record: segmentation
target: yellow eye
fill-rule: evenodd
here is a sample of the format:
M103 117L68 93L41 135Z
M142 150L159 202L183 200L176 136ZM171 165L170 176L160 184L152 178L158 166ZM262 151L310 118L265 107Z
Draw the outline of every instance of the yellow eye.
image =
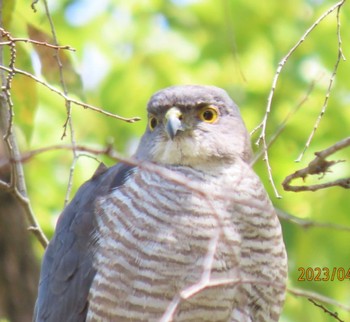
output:
M148 122L150 130L153 131L156 126L158 125L158 121L156 117L154 116L150 116L149 118L149 122Z
M218 116L218 111L216 107L211 106L207 106L200 109L199 114L199 118L203 121L209 123L214 123L217 119L219 115Z

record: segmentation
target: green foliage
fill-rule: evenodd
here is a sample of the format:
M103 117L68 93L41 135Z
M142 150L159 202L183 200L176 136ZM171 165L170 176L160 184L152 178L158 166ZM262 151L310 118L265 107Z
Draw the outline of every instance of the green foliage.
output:
M146 124L145 106L150 95L159 89L173 84L188 83L212 84L226 89L241 107L242 114L250 131L260 122L265 112L267 99L278 63L301 37L314 21L334 3L330 1L273 1L267 2L235 0L209 1L202 0L162 1L158 0L128 1L115 0L95 1L51 1L51 14L60 45L70 45L76 52L61 51L69 96L126 117L141 116L142 122L130 124L73 105L72 120L77 144L102 147L112 140L116 149L129 156L134 141L141 135ZM336 11L317 26L288 60L279 78L267 126L267 138L271 138L285 118L306 98L306 100L288 121L285 129L269 150L273 176L283 200L274 198L264 162L258 161L256 168L277 207L300 218L325 223L350 226L349 210L350 204L349 192L338 187L312 192L282 192L281 183L287 175L307 165L313 158L313 153L329 146L348 135L350 125L349 100L349 62L341 62L326 112L301 163L294 162L302 150L323 105L338 52ZM345 304L350 302L349 280L321 282L310 281L298 282L299 268L321 267L350 269L349 258L350 232L327 227L304 227L282 220L283 227L289 258L289 286L315 291ZM15 113L15 124L21 139L23 151L60 144L70 144L70 134L61 141L66 115L65 101L61 97L24 76L15 75L12 91ZM71 152L59 150L45 153L30 159L24 166L32 205L46 233L51 237L55 221L62 210L73 156ZM17 0L15 9L7 7L4 13L12 37L29 37L52 42L51 29L41 1L36 5L37 13L33 12L28 1ZM54 61L55 50L17 42L16 67L33 73L33 62L41 61L41 74L36 67L37 76L59 89L61 85L58 66ZM305 299L288 295L282 321L335 321L331 317ZM78 159L73 180L73 193L94 171L98 162L83 156ZM343 49L345 56L350 56L350 43L346 37L350 29L350 11L347 3L341 10L341 31L344 36ZM327 173L322 182L350 175L349 163L342 163L335 166L332 173ZM341 319L349 320L350 313L325 304L332 311L337 311ZM348 160L349 151L345 151L333 157ZM83 90L78 75L82 74ZM316 181L308 178L307 183Z

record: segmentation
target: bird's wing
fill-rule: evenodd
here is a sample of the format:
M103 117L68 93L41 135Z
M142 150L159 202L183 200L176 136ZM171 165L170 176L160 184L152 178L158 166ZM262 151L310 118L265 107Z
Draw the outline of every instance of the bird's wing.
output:
M96 271L93 266L93 256L96 243L98 239L95 208L95 200L100 197L121 186L132 171L132 167L125 164L120 163L112 167L104 170L98 169L93 177L80 188L72 201L65 209L61 215L57 224L55 234L46 251L43 260L39 285L39 291L34 314L34 321L39 322L47 321L54 322L85 321L88 308L88 296L90 287Z

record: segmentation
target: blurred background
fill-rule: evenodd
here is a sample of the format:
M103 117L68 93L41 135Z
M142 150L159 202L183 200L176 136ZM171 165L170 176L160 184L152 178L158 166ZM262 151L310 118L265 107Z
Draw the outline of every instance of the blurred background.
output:
M130 124L72 104L72 122L74 133L69 132L62 140L67 114L64 99L44 86L20 74L15 75L11 90L14 107L14 125L21 150L25 152L40 148L74 143L101 150L110 144L124 156L131 156L146 125L146 103L155 91L174 84L210 84L224 88L238 104L249 131L255 128L264 116L273 79L279 63L317 19L337 2L328 0L259 1L247 0L127 0L57 0L37 1L34 12L28 0L2 1L2 26L15 38L29 38L51 43L53 29L60 45L70 45L75 51L60 50L64 84L70 97L125 117L141 116L141 121ZM337 26L337 10L328 15L306 38L285 63L276 86L267 125L267 141L279 132L287 116L284 128L269 149L272 175L281 198L276 198L269 179L266 165L261 157L253 166L264 182L274 204L282 212L293 217L281 220L289 258L289 287L317 293L350 307L350 199L348 190L338 187L311 192L284 192L281 184L285 177L308 164L314 157L314 152L324 149L349 135L350 121L350 64L341 59L326 111L301 162L294 162L303 150L323 106L338 55L338 26L342 37L342 47L345 57L350 57L350 4L344 3L339 14L341 25ZM36 295L36 285L43 248L27 230L25 218L20 210L9 210L9 197L0 191L0 307L0 321L29 321ZM56 221L64 206L68 184L72 183L71 199L79 186L92 175L101 160L110 166L114 161L104 156L93 157L90 153L81 153L76 159L71 151L54 149L31 158L24 163L24 172L32 208L48 238L52 237ZM52 48L17 41L15 66L32 74L62 92L62 81ZM322 303L334 316L301 297L288 293L281 321L350 321L350 312L337 305ZM345 273L331 281L316 281L310 277L298 282L302 270L310 267L316 273L315 268L343 269ZM318 176L306 179L307 184L330 181L349 176L349 162L336 164L320 181ZM335 160L349 160L349 149L345 149L330 157ZM4 67L10 64L10 48L3 43ZM258 130L252 137L254 149L258 154L262 147L254 144L260 135ZM0 176L6 177L6 169L2 166ZM73 178L69 180L73 161L74 165Z

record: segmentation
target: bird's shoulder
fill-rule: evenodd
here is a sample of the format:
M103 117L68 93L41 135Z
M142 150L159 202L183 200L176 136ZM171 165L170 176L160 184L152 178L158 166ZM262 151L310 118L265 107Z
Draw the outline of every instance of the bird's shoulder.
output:
M88 297L89 289L96 271L93 266L93 256L96 243L98 239L95 206L95 200L108 194L111 190L122 186L133 171L133 167L123 163L119 163L110 168L101 165L96 171L92 178L81 186L73 199L60 216L56 226L55 233L45 252L40 275L39 292L34 315L34 321L85 321L88 304Z

